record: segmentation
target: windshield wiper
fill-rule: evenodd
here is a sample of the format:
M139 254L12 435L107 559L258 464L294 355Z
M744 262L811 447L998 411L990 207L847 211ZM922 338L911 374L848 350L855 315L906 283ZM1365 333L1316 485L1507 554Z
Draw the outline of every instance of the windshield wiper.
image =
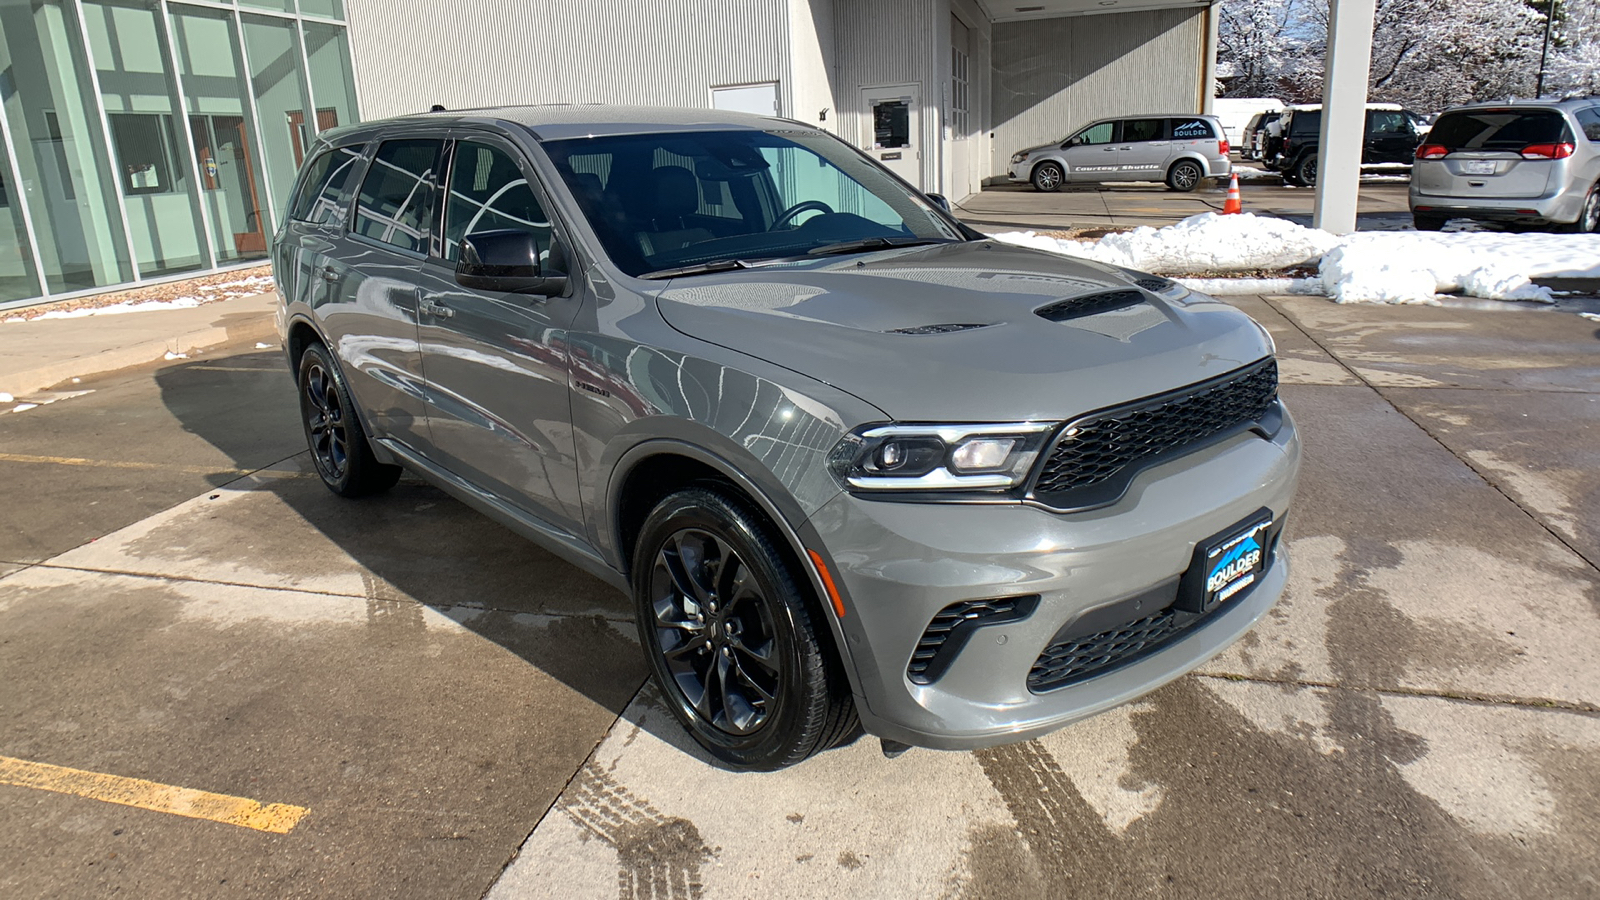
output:
M651 280L666 279L687 275L701 274L747 268L755 268L758 264L738 259L717 259L711 261L679 267L659 270L647 273L638 277Z
M901 238L876 236L862 239L823 245L807 251L811 255L831 255L851 253L869 250L957 242L951 239L935 238Z

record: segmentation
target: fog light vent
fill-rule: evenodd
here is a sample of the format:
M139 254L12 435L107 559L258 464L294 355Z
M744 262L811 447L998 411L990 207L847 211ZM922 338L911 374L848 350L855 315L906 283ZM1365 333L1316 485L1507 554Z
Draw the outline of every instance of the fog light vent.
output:
M973 633L982 627L1022 620L1033 613L1040 599L1038 595L1007 598L961 601L947 606L934 617L919 640L907 669L907 675L914 683L929 684L941 677L961 651Z

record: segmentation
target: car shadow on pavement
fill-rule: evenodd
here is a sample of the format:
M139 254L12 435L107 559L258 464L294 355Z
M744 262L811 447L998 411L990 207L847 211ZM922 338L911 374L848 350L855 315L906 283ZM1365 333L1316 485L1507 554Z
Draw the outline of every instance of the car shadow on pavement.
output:
M445 619L505 649L605 709L619 715L643 686L649 672L638 642L630 598L614 588L503 527L410 473L388 492L351 501L331 494L316 476L304 449L267 470L232 482L204 498L211 502L169 512L173 520L122 548L129 570L204 578L206 568L225 568L231 582L360 598L367 606L366 624L389 640L408 628L421 632ZM168 408L183 425L238 461L239 469L261 465L258 444L243 440L236 421L191 403L173 402ZM271 415L303 447L292 380L283 377L283 402L256 415ZM198 373L174 366L156 375L165 397L182 398L184 385ZM655 735L709 763L716 764L671 721L672 732ZM394 641L395 652L423 652L424 642ZM259 365L265 354L235 356L229 365Z

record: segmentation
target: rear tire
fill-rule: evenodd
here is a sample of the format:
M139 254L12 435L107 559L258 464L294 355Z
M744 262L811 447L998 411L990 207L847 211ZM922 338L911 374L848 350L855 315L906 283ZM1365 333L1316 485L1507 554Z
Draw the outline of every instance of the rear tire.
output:
M1413 213L1414 226L1417 231L1437 232L1441 230L1447 221L1446 217Z
M1192 192L1197 188L1204 177L1204 173L1199 164L1191 160L1179 160L1170 167L1166 179L1167 186L1172 190L1182 192Z
M354 498L387 490L397 482L402 472L401 467L379 463L373 454L339 370L333 364L325 347L314 342L302 352L298 369L301 418L315 469L327 488L339 496Z
M1319 164L1318 154L1311 153L1302 158L1295 167L1295 180L1303 186L1312 187L1316 185L1319 172L1318 168Z
M1581 234L1588 233L1600 233L1600 183L1589 190L1577 221L1555 230Z
M639 633L654 677L674 714L701 746L727 764L738 769L771 771L793 765L845 738L859 726L847 681L829 646L824 612L812 600L807 579L781 550L762 517L730 489L707 483L676 492L659 503L643 523L633 556L632 583Z
M1059 164L1052 162L1044 162L1035 167L1031 175L1031 181L1035 189L1041 192L1054 192L1060 189L1064 181L1064 172Z

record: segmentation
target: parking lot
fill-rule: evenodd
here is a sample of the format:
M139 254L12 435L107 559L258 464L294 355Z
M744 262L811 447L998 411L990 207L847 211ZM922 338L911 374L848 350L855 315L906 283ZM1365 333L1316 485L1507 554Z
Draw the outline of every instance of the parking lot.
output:
M292 389L279 352L246 345L72 385L82 394L0 419L0 893L5 897L805 897L1517 897L1600 897L1600 455L1600 325L1561 311L1339 306L1319 298L1238 299L1278 340L1286 398L1305 436L1305 470L1287 533L1294 570L1286 599L1243 641L1201 670L1142 700L1034 742L972 753L912 752L890 761L866 738L778 774L731 774L695 748L647 688L627 599L411 477L380 498L343 502L309 475Z

